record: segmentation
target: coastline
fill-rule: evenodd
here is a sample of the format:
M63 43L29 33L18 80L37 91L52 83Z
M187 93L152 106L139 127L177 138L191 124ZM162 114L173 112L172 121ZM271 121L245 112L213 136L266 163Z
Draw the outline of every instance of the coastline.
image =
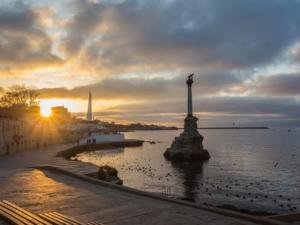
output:
M85 152L88 152L98 150L108 150L121 147L135 147L143 145L143 140L132 139L129 139L121 141L105 142L96 144L78 145L72 147L64 150L57 153L56 156L61 157L62 157L69 160L73 157L74 157L78 154Z
M249 130L254 129L271 129L268 127L201 127L197 129L247 129L245 130L251 129Z
M208 206L195 204L170 198L128 187L122 187L90 178L84 175L89 171L93 171L96 167L91 164L78 161L71 161L55 157L56 153L71 145L60 145L50 147L46 150L38 150L23 152L8 156L0 157L1 179L0 181L2 189L0 193L1 198L11 201L24 208L37 213L43 212L55 209L56 210L81 221L92 221L106 222L113 221L115 213L118 213L118 221L126 220L128 213L133 216L141 218L140 222L145 220L143 212L147 212L152 213L156 207L155 213L164 214L164 217L153 216L153 220L164 221L162 218L169 220L168 218L172 218L176 221L182 221L182 224L195 224L199 223L199 218L190 216L201 214L201 221L205 220L211 220L211 215L216 215L219 220L224 222L224 218L226 218L227 223L237 221L252 221L246 223L255 224L281 224L274 221L270 220ZM48 171L33 169L38 167L42 164L50 164L52 168L60 168L54 170L65 171L62 173L55 173ZM167 206L170 210L171 203L175 211L173 215L169 210L161 210L162 204ZM125 204L129 211L125 213L117 207ZM187 217L183 218L181 214L177 214L176 211L185 211ZM138 203L135 211L131 208ZM11 163L17 161L22 162L18 164ZM33 191L37 184L39 188ZM141 224L135 222L129 224ZM97 210L97 213L91 213Z
M270 159L269 153L275 154L283 153L287 156L297 157L292 153L282 152L280 146L276 140L284 134L293 143L297 143L292 141L297 136L288 134L285 130L272 132L265 130L261 130L258 135L255 130L238 133L238 138L236 138L237 132L228 132L224 131L225 132L203 131L206 142L210 147L213 156L211 160L203 165L187 167L166 162L162 155L166 147L168 147L171 139L176 133L171 131L159 132L144 131L142 132L135 132L128 134L127 138L139 138L143 137L147 140L152 140L155 144L145 142L142 149L126 148L122 151L102 152L98 152L83 154L75 159L85 162L90 162L99 166L108 164L118 169L125 185L131 187L156 193L162 193L175 198L179 198L194 199L194 201L202 204L205 202L216 206L225 206L230 205L234 206L239 210L255 214L275 214L294 213L299 211L299 200L296 194L292 192L281 191L278 174L283 169L287 170L288 165L283 164L285 158L278 159L279 165L274 170L274 165L276 165L276 159ZM250 157L244 158L243 161L236 161L235 158L247 153ZM248 143L255 143L259 148L253 148L252 145L244 145L244 140ZM266 156L257 161L256 156L262 155ZM268 147L263 149L261 143L263 143ZM230 145L223 146L226 140ZM286 186L287 190L294 186ZM218 136L218 142L215 138L216 133ZM264 166L264 171L259 168ZM276 186L277 190L271 190ZM257 167L257 163L262 166ZM255 171L259 171L258 175Z
M196 129L205 130L215 130L213 129L219 130L217 129L223 130L223 129L227 130L227 129L229 130L234 129L232 130L239 129L250 130L254 130L258 129L256 130L266 129L270 129L269 127L261 126L263 127L258 126L260 127L199 127ZM177 128L180 129L185 129L183 128Z
M49 163L51 160L51 164L58 166L64 166L64 168L69 169L73 166L73 172L84 171L85 164L89 166L91 172L95 172L98 167L94 165L80 161L72 161L62 159L64 158L58 159L54 156L60 151L72 147L76 147L75 144L71 144L67 145L61 145L65 147L51 146L47 149L32 150L27 152L21 152L14 155L1 157L5 161L10 158L12 159L15 158L14 160L10 160L9 167L14 164L12 162L18 161L27 160L27 158L32 158L33 155L36 155L36 160L31 159L32 161L31 165L38 162L41 163ZM262 216L269 215L267 211L250 211L244 208L236 207L232 205L220 205L216 207L225 208L236 211L253 215ZM159 140L152 139L158 144L162 144L165 142L159 142ZM89 173L85 171L80 174L84 174L82 175ZM157 145L151 145L155 148L157 148ZM148 143L145 145L150 146L150 143ZM41 160L40 156L41 157L46 160ZM270 214L275 215L275 212ZM28 157L22 157L26 155ZM2 160L1 163L2 165ZM25 163L24 166L25 168Z

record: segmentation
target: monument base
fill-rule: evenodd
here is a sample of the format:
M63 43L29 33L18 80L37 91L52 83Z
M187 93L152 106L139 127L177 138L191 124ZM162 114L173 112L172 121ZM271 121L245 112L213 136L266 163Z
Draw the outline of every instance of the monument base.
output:
M185 118L184 125L184 130L180 135L179 137L175 137L175 138L170 148L169 148L165 151L164 155L167 159L177 161L190 161L194 160L205 161L209 159L210 157L209 152L203 148L202 141L203 143L203 136L198 132L197 127L197 118L191 115L189 115Z

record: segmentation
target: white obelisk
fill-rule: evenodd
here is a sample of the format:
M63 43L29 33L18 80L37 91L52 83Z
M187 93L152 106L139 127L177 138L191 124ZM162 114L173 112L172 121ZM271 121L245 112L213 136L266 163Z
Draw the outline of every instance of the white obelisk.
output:
M87 120L90 121L94 120L93 119L92 110L92 95L90 91L89 93L88 108L87 116Z

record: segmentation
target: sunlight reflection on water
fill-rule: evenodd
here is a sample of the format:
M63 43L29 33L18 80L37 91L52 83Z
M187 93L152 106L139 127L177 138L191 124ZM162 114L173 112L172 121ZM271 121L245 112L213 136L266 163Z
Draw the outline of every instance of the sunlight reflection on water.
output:
M97 151L80 154L77 158L82 161L93 163L100 166L106 164L116 167L119 171L119 176L124 180L124 185L147 191L160 193L179 198L184 198L198 202L220 205L228 204L247 209L258 211L287 212L300 210L300 176L299 172L300 166L300 130L295 130L290 133L285 129L270 130L199 130L204 136L204 146L211 153L211 158L208 162L202 163L197 162L193 163L175 164L164 159L163 153L173 140L173 138L182 131L142 131L125 133L126 138L133 138L157 142L154 144L144 143L143 147L123 148L106 151Z

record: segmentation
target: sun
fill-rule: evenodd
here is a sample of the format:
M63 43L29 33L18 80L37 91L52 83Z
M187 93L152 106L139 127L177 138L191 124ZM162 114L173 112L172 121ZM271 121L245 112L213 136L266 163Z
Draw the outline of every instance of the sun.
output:
M50 107L44 106L42 106L40 110L40 114L44 117L48 117L51 116L51 111Z

